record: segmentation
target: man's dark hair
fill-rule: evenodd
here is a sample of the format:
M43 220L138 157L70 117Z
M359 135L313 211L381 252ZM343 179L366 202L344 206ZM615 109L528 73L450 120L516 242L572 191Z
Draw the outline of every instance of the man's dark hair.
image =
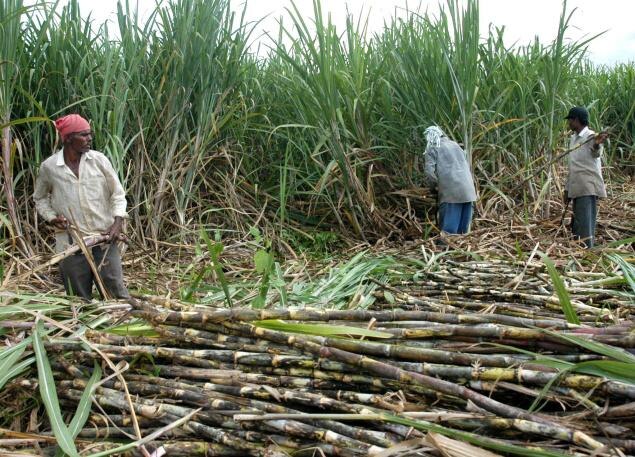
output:
M569 110L569 112L565 119L577 119L584 126L589 126L589 114L586 108L581 106L575 106Z

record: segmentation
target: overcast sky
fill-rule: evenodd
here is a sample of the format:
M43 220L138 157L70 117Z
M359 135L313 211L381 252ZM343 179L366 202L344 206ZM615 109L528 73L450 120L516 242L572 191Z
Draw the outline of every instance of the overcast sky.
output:
M606 31L604 35L597 38L589 45L590 57L594 62L605 64L635 61L635 0L568 0L567 5L569 10L575 9L567 37L576 40ZM505 27L507 44L528 44L537 34L543 43L551 42L556 34L562 3L557 0L480 0L481 31L484 35L490 23ZM360 12L369 16L369 32L381 31L382 24L396 14L402 15L407 6L414 10L421 4L421 10L438 11L438 0L326 0L321 1L324 13L330 11L338 30L343 30L346 9L358 16ZM253 22L268 16L258 27L255 36L262 36L266 30L276 35L278 18L286 13L284 8L290 8L291 0L248 0L246 17ZM87 12L92 11L93 18L99 22L112 18L116 8L116 0L79 0L81 10ZM313 0L295 0L295 4L309 18L313 12ZM148 12L156 4L156 0L138 0L140 13ZM231 0L234 9L242 9L245 0ZM129 0L133 5L136 0Z

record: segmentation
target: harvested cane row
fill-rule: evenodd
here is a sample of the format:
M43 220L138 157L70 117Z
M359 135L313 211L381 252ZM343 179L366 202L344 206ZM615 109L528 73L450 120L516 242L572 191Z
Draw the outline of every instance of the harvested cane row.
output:
M230 456L330 455L335 456L392 455L388 449L403 450L403 455L453 455L450 449L468 442L503 454L562 455L617 455L635 453L635 385L631 371L635 365L635 327L631 319L633 295L618 276L570 271L564 277L580 325L565 321L548 273L543 264L445 260L438 269L423 269L407 280L385 283L376 279L375 302L370 309L253 308L217 308L151 296L141 297L128 315L151 324L152 335L126 336L87 329L84 341L50 338L44 343L52 365L62 411L75 412L96 363L110 368L94 391L94 406L86 426L77 435L78 443L94 451L116 447L117 443L149 437L144 448L153 455ZM36 388L38 379L20 379L20 387ZM131 450L121 455L138 455L142 450ZM472 456L476 450L461 448ZM615 371L599 371L605 365Z
M72 353L72 360L58 363L58 394L70 402L78 401L86 384L85 377L98 352L119 363L125 360L130 368L124 374L126 388L132 396L134 412L144 420L145 434L194 413L184 427L164 438L163 447L175 456L184 445L190 455L196 455L191 442L194 438L212 443L214 447L199 446L200 455L257 455L304 450L307 456L318 450L326 455L373 455L404 440L420 437L433 423L519 446L529 441L554 452L567 445L571 450L609 453L612 446L630 452L635 450L635 441L627 439L635 428L635 386L580 373L561 374L537 361L536 357L487 343L523 346L529 340L547 344L553 359L575 364L605 358L563 339L560 334L582 335L590 342L606 336L632 350L632 326L614 326L609 335L579 332L586 329L557 319L533 320L494 314L458 314L421 311L307 310L278 309L257 311L252 309L189 310L181 303L149 297L133 313L151 323L161 337L159 346L147 338L121 337L89 331L94 350L83 350L80 344L48 344L52 353ZM83 430L80 437L107 439L124 436L130 419L109 413L130 414L123 383L112 378L96 390L95 400L108 414L101 417L101 425ZM273 319L284 319L288 322L344 324L364 329L373 321L373 330L387 334L387 338L365 339L304 335L257 326ZM468 341L475 350L448 351L431 347L442 341ZM527 409L537 397L545 403L540 412ZM499 354L482 353L487 348L497 348ZM399 423L400 416L412 422Z

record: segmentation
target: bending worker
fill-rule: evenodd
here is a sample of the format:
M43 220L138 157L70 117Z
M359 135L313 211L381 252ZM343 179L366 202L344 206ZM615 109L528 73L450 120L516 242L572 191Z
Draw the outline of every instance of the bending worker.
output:
M448 138L438 126L430 126L424 132L427 144L425 155L425 174L426 184L431 188L438 188L439 214L439 226L441 231L451 234L465 234L469 232L473 211L473 202L477 199L473 180L467 160L465 151L455 142Z
M42 218L55 228L56 252L62 252L74 243L71 230L77 229L76 234L82 237L93 235L106 235L109 243L91 248L94 263L107 293L117 298L131 298L124 284L120 254L116 242L121 239L123 220L126 216L126 201L123 188L110 162L103 153L91 150L93 134L88 121L75 113L56 120L55 124L63 143L63 148L44 161L41 165L35 186L34 198L37 211ZM90 265L83 253L79 252L60 261L61 275L67 295L77 295L90 302L95 278Z

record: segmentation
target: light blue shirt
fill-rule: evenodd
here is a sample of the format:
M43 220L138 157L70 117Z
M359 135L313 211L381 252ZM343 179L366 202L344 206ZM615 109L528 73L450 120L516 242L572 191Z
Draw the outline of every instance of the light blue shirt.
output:
M433 188L438 187L439 203L464 203L476 201L476 194L473 179L466 159L466 155L462 148L455 142L444 136L442 136L438 147L430 146L426 149L425 160L425 172L426 184Z

